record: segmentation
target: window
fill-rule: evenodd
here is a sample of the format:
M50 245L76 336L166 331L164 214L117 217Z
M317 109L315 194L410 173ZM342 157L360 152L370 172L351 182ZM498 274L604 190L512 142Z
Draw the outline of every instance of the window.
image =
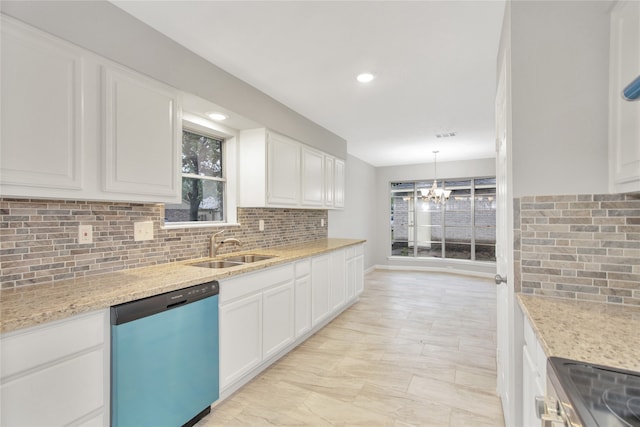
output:
M496 181L494 177L453 180L445 180L444 187L452 191L448 201L440 205L422 200L420 196L422 189L428 189L431 185L431 181L414 181L391 183L390 201L391 205L391 256L428 257L484 261L495 261Z
M165 204L165 223L220 222L226 222L225 209L226 181L223 160L224 139L211 136L198 131L183 130L182 141L182 204Z

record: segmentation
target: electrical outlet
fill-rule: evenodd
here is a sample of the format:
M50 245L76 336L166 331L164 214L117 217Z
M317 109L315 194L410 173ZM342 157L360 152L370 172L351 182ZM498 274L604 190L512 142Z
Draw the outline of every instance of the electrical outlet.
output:
M153 221L143 221L141 222L134 222L134 241L141 241L152 240L154 237Z
M324 227L325 225L325 221L323 217L321 220L321 227Z
M78 243L81 244L88 244L93 242L93 238L92 225L80 225L78 229Z
M260 219L259 222L259 231L264 231L264 220Z

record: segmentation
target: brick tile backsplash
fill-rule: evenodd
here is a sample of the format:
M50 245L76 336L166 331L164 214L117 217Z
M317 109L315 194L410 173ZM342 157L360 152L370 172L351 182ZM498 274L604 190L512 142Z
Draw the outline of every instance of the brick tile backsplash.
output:
M514 255L516 274L516 290L529 294L537 294L563 298L596 301L617 304L640 306L640 194L605 195L531 196L514 200Z
M256 208L237 208L239 226L179 228L164 228L164 205L100 202L10 199L0 199L0 281L2 288L49 283L54 281L208 256L210 235L225 228L225 238L234 237L243 242L242 246L220 247L220 254L241 250L253 250L306 242L327 237L327 210ZM133 238L133 223L140 221L154 221L154 240L136 242ZM93 244L78 244L78 225L93 225ZM264 231L259 231L258 222L264 220ZM325 226L321 227L321 219L325 219Z

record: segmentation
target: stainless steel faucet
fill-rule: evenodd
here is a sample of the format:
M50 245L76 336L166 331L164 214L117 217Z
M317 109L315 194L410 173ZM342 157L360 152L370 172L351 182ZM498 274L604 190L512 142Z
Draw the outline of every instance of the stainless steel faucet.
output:
M210 258L216 257L219 249L223 244L232 243L239 246L243 244L237 239L235 238L230 238L223 240L219 242L216 242L217 236L223 234L225 230L223 230L213 234L210 239Z

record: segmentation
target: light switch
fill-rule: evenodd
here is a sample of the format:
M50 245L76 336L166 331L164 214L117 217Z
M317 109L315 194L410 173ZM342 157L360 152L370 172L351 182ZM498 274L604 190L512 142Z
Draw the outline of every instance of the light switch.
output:
M93 242L92 229L92 225L80 225L78 229L78 243L81 244L88 244Z
M141 241L152 240L154 237L153 221L144 221L140 222L134 222L134 241Z
M264 220L260 219L259 222L259 231L264 231Z

